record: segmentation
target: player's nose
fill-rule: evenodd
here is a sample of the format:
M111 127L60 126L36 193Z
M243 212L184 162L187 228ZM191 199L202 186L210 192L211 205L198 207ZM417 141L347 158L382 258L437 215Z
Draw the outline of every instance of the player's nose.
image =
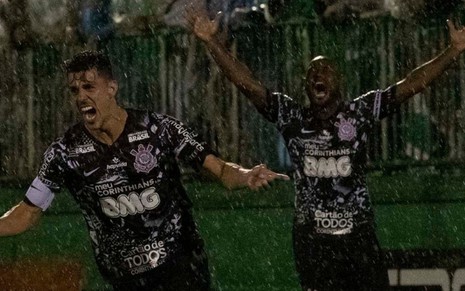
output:
M78 102L84 101L88 99L88 96L84 89L79 89L76 95L76 98Z

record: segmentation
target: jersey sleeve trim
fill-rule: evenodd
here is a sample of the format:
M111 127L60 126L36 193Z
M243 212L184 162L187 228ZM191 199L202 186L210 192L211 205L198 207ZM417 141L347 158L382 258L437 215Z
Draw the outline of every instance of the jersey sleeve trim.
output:
M26 197L31 203L40 208L44 211L50 206L55 196L52 190L45 185L37 176L31 184L27 192L26 193Z
M377 90L375 93L374 104L373 109L373 113L375 120L379 120L381 109L382 92L383 93L381 90Z

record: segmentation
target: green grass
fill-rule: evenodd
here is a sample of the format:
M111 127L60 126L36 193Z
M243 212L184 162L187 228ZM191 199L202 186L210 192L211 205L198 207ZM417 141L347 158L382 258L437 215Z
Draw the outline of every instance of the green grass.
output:
M291 238L291 228L292 208L272 209L257 210L243 209L223 211L199 211L196 216L202 233L206 241L210 259L214 281L219 290L298 290L297 278L294 271L294 265L292 257Z
M292 182L277 182L270 191L251 192L247 190L227 191L217 184L195 182L186 184L195 206L194 214L206 243L215 289L224 291L257 290L299 290L292 257L291 234L294 192ZM413 249L420 248L443 249L465 249L465 206L463 176L450 174L438 173L424 170L420 173L411 171L387 176L376 173L370 175L369 184L374 203L380 241L382 246L387 249ZM39 226L27 233L14 237L0 239L0 262L4 262L37 256L44 257L65 257L82 262L86 266L87 290L104 290L107 286L102 280L96 268L83 219L68 193L59 193L52 207L45 215ZM0 212L3 213L23 197L24 189L6 188L1 191Z
M297 279L294 273L291 246L291 224L292 208L276 209L252 210L248 209L195 211L195 216L207 246L214 285L217 290L298 290ZM86 266L87 290L101 290L107 287L99 276L90 248L90 244L82 217L78 214L67 215L45 215L41 223L34 229L17 237L1 238L0 243L0 262L5 262L37 256L46 257L65 257L79 261Z

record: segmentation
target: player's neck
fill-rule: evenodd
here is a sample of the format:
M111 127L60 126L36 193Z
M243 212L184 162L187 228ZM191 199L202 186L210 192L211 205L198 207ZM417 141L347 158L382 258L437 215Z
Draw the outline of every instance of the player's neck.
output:
M111 145L117 140L124 130L126 122L128 115L125 109L121 108L122 107L117 106L111 113L102 123L100 127L96 129L87 128L94 138L103 143L109 145Z
M325 120L329 118L335 114L338 110L342 102L339 98L330 103L322 106L317 106L319 105L312 106L313 108L314 116L319 119L324 120Z

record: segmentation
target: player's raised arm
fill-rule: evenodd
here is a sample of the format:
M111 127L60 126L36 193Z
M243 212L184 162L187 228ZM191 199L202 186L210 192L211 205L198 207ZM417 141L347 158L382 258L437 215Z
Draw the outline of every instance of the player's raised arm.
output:
M264 187L268 187L270 182L277 180L290 180L287 175L274 172L270 170L264 165L258 165L250 169L246 169L237 164L226 162L213 155L209 155L204 159L203 167L209 171L221 181L226 188L233 189L244 187L248 187L252 190L258 190Z
M40 218L42 213L42 209L32 204L29 204L23 201L18 204L5 213L4 215L0 217L0 236L10 236L14 235L19 234L27 230L36 225Z
M462 53L465 48L465 31L463 28L457 29L452 21L447 20L447 24L449 29L450 39L450 44L444 51L434 58L410 72L405 79L402 80L395 84L396 100L397 104L403 102L409 98L420 92L428 86L433 81L440 76L449 65L456 60L458 56Z
M264 108L267 104L267 89L260 81L255 78L249 68L230 53L218 38L217 34L219 26L220 13L214 20L210 20L205 10L200 8L198 9L191 9L186 15L192 31L197 37L203 41L218 65L229 80L238 87L239 90L259 109Z

